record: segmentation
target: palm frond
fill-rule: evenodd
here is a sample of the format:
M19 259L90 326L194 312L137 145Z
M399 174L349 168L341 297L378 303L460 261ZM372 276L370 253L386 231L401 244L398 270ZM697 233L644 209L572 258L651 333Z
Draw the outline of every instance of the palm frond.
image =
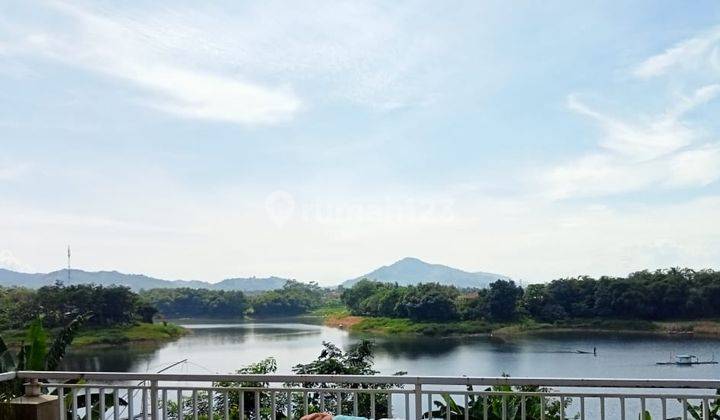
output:
M0 336L0 373L7 372L15 370L16 365L15 360L12 355L4 340Z
M51 371L56 369L64 356L68 347L70 346L78 330L92 315L90 314L82 314L73 319L69 324L62 329L55 339L47 354L46 361L46 369Z
M27 334L28 345L26 347L25 364L25 368L31 370L45 370L45 358L47 350L47 334L42 326L42 322L40 318L36 318L31 324Z

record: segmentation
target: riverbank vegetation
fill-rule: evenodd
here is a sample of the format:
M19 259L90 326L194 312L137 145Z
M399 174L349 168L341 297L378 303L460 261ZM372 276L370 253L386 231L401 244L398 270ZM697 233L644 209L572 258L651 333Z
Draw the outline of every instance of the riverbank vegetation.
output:
M186 288L168 288L166 289L152 289L140 292L142 299L158 310L159 314L167 318L243 318L251 306L246 295L240 291L232 291Z
M258 317L289 316L293 316L308 313L322 306L324 300L325 294L324 290L315 283L311 283L307 284L294 281L288 281L282 289L265 292L251 298L252 315Z
M340 298L354 318L350 328L355 331L398 333L452 334L496 332L505 334L565 330L639 331L671 333L695 333L720 336L720 323L714 320L720 317L720 273L708 270L671 269L652 272L644 271L633 273L626 277L602 277L598 279L587 277L561 279L545 284L533 284L524 289L512 281L498 280L485 289L460 291L454 287L435 284L406 286L363 280L343 292ZM343 325L343 316L337 316L330 322Z
M66 286L60 283L35 290L17 287L7 288L0 288L0 332L9 346L18 346L25 338L25 329L39 319L48 330L48 340L62 333L64 327L80 316L84 317L83 326L76 333L75 346L98 344L117 344L141 341L168 341L183 335L186 331L181 327L166 323L153 324L153 318L158 312L154 306L126 287L117 286L77 285Z
M103 327L84 325L76 334L73 345L77 347L99 345L115 345L145 342L162 342L171 341L181 337L190 331L175 324L166 322L150 324L150 323L135 322L134 323ZM13 347L19 346L26 338L26 330L5 330L1 334L7 345ZM54 338L63 330L59 328L48 329L48 339Z
M79 285L66 286L59 282L54 285L42 287L36 290L18 287L0 288L0 330L10 330L23 329L39 317L43 317L43 324L48 328L62 327L78 315L93 314L85 323L90 327L105 327L130 324L134 322L150 322L157 311L128 288L119 286Z
M130 325L118 326L107 328L94 328L84 329L79 332L74 342L74 346L101 345L112 345L143 342L160 342L171 341L181 337L189 332L187 329L172 323L163 322L154 324L146 323L139 323Z
M37 318L31 322L28 328L24 333L22 344L15 354L0 335L0 372L8 372L18 370L47 370L51 371L57 369L65 354L67 349L73 341L80 327L88 321L88 315L79 315L74 318L57 333L52 341L49 341L49 337L42 324L42 320ZM0 401L6 401L23 394L23 379L15 378L11 380L0 382Z
M315 283L302 283L294 281L288 281L283 288L250 295L244 293L240 291L229 291L185 288L169 289L151 289L140 293L142 299L150 305L158 309L159 313L166 318L193 318L222 319L243 318L247 316L260 317L294 316L308 313L322 306L325 299L325 291Z
M12 343L15 330L21 330L40 315L49 330L57 329L79 314L93 314L78 338L78 344L106 344L150 340L170 340L183 334L182 328L170 324L152 325L153 318L233 319L295 316L306 314L325 317L327 324L362 332L413 333L436 335L495 333L509 334L577 330L658 332L676 334L691 333L720 336L720 273L710 270L671 269L635 272L626 277L576 278L559 279L546 284L533 284L522 287L509 280L497 280L484 289L463 289L432 283L407 286L364 280L357 282L352 288L335 290L324 289L313 283L287 282L283 288L254 294L232 291L183 288L173 289L153 289L136 293L125 287L88 285L64 286L60 283L34 290L17 287L0 289L0 329Z

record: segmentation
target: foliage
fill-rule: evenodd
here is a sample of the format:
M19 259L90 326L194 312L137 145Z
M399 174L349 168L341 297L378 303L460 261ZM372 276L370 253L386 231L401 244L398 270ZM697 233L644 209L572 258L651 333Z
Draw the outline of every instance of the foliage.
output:
M79 315L74 319L57 334L48 351L47 344L47 335L44 329L40 318L33 321L27 332L26 340L21 346L17 354L14 358L4 341L0 336L0 372L20 370L55 370L62 359L67 348L72 342L79 327L88 321L90 315ZM0 400L7 400L23 394L22 380L18 379L0 383Z
M420 284L415 286L402 286L363 279L350 288L343 291L341 298L353 314L358 315L407 318L418 321L445 321L457 319L458 315L456 300L459 294L455 287L442 285L435 283Z
M568 320L587 319L609 320L618 319L631 319L651 321L694 319L712 319L720 316L720 272L672 268L667 270L635 272L626 277L603 277L596 279L585 277L558 279L546 284L533 284L524 289L509 280L499 280L480 290L459 291L452 287L433 284L402 286L366 280L359 281L353 287L342 292L341 298L353 315L409 319L422 322L462 320L482 320L496 323L510 322L522 319L556 323Z
M340 302L326 302L322 306L315 309L309 313L316 316L325 317L329 317L340 318L345 317L350 315L350 313L346 306Z
M487 310L486 315L489 320L496 321L510 321L515 320L518 316L518 304L523 293L522 288L518 286L511 280L498 280L490 284L487 294Z
M170 318L241 318L249 314L261 317L282 316L292 316L307 313L322 306L325 298L323 289L315 283L307 284L291 280L285 283L284 288L263 292L249 297L241 291L232 291L184 288L172 289L153 289L141 292L143 300L159 310L160 315Z
M298 374L374 375L378 373L373 367L373 346L371 342L363 341L344 352L331 343L323 343L323 349L317 359L309 363L296 365L292 371ZM244 418L271 418L271 396L269 392L259 392L261 412L258 417L255 412L256 396L255 391L239 391L238 388L267 388L269 383L257 382L217 382L212 385L219 388L227 388L228 412L231 418L238 418L242 409ZM337 408L338 400L336 393L329 390L336 388L387 389L394 385L384 384L301 384L294 383L285 385L325 388L329 391L322 396L319 391L308 392L305 403L301 394L292 395L294 408L293 417L301 417L304 413L304 408L306 402L309 413L319 412L323 405L328 410ZM237 374L271 374L277 371L276 359L268 358L236 371ZM276 411L275 418L287 418L287 413L283 411L288 402L287 392L277 392L275 396ZM387 417L388 406L387 395L377 394L375 399L376 417ZM200 417L209 416L208 393L199 391L197 411ZM225 410L225 394L221 391L214 393L213 406L213 413L220 416ZM358 409L361 414L370 414L370 395L360 393L358 397ZM353 403L351 397L345 393L339 401L345 413L353 411ZM186 419L193 411L193 401L185 399L182 403L182 409ZM176 402L168 402L168 412L172 418L177 416L178 406ZM324 404L319 400L324 397Z
M316 360L306 364L299 364L293 367L293 372L297 374L342 375L374 375L379 372L373 369L374 359L374 343L364 340L351 347L345 352L331 343L323 342L323 349ZM308 393L308 412L319 412L323 405L326 410L333 409L337 412L337 408L340 404L343 413L353 412L353 404L352 396L348 394L338 396L335 392L327 392L313 391ZM325 388L366 389L386 389L399 386L392 384L360 384L356 383L324 384L303 383L302 387ZM388 396L378 392L375 396L375 418L391 417L388 412ZM370 417L371 409L371 396L367 393L358 393L358 413ZM303 406L303 400L296 402L295 406L299 407L296 415L302 415L299 408ZM406 372L398 372L394 375L404 375Z
M517 393L521 392L534 393L545 393L551 391L547 388L532 386L522 386L514 387L503 385L486 388L484 392L505 393L500 395L493 394L485 396L474 394L469 395L467 406L458 405L447 393L441 395L443 401L433 401L437 409L423 413L423 418L447 418L448 410L451 419L456 420L464 419L467 411L467 418L474 420L486 419L491 420L515 420L521 418L522 397ZM545 400L544 408L539 397L525 397L526 420L539 420L543 418L549 420L564 420L568 417L561 417L561 404L559 400ZM562 408L567 408L571 403L571 399L565 398L562 404ZM507 416L503 417L503 405ZM473 387L468 385L468 391L472 391Z
M291 316L306 313L319 307L322 303L323 293L322 289L315 283L306 284L295 281L288 281L281 289L268 291L257 296L252 299L253 314L257 316Z
M205 317L210 318L243 318L249 309L249 301L242 291L232 291L186 288L176 288L174 289L153 289L141 292L143 301L158 309L163 316L173 318Z
M687 410L690 415L692 419L699 420L720 420L720 388L716 392L717 398L710 403L708 409L708 416L706 419L703 415L703 409L702 405L696 405L688 404Z
M131 323L138 319L148 319L150 309L140 301L139 296L126 287L118 286L102 286L89 284L65 286L60 281L51 286L47 286L34 290L16 287L0 287L0 330L25 329L35 319L42 316L44 326L51 328L62 327L78 315L92 313L93 317L85 321L90 326L104 327Z
M132 292L128 287L120 286L103 286L91 284L74 285L66 286L59 282L52 286L44 286L37 290L35 298L37 307L44 319L45 325L52 327L63 325L67 322L68 316L74 316L78 314L92 313L93 317L88 324L92 325L103 326L121 324L132 322L136 315L135 311L138 304L138 295Z
M270 386L265 382L224 382L214 382L213 387L221 387L230 388L227 393L228 412L231 418L239 418L241 406L241 393L242 395L242 402L243 418L259 418L255 414L256 396L255 391L240 391L236 388L260 388ZM251 364L235 372L239 374L254 374L259 375L276 373L277 365L275 359L270 357L256 363ZM271 395L265 391L259 393L261 411L260 418L271 418ZM208 393L204 391L198 392L197 412L201 417L209 415ZM213 399L213 412L219 415L224 412L226 402L224 393L215 393ZM285 406L286 398L284 394L277 394L276 399L276 408L275 418L286 418L281 409ZM192 418L194 406L192 400L184 399L182 403L184 418ZM171 418L177 418L178 406L176 402L168 402L168 412Z
M481 320L430 322L414 322L406 318L366 317L350 327L353 332L379 333L390 334L420 334L428 336L439 336L490 333L493 329L494 325L485 322Z
M455 303L458 293L457 288L450 286L445 286L435 283L428 283L415 286L409 286L400 304L407 317L413 320L419 320L444 321L457 319L458 315Z
M187 333L187 330L177 325L170 323L160 323L154 324L140 323L127 326L118 326L102 328L93 328L82 331L76 338L74 343L78 346L97 345L113 345L131 342L152 341L168 341L182 336Z
M703 405L686 404L686 412L689 416L667 418L670 420L680 420L686 418L690 418L694 420L720 420L720 388L716 392L717 398L708 404L708 417L704 416ZM638 420L652 420L652 416L649 411L645 411L638 414ZM678 402L683 402L679 398Z
M526 293L527 299L523 299L523 304L529 315L537 319L550 321L566 318L583 318L594 317L657 320L709 318L720 316L720 306L716 304L720 299L720 272L709 270L696 271L688 269L673 268L666 270L632 272L627 278L602 277L597 280L587 277L554 280L546 285L534 285L532 293Z

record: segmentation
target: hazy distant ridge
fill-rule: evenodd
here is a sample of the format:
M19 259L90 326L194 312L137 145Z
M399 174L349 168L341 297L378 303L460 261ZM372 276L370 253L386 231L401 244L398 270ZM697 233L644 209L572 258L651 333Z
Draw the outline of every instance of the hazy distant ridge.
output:
M217 283L212 283L196 280L164 280L138 274L128 274L112 271L89 272L76 269L71 270L69 283L67 269L46 273L22 273L4 269L0 269L0 286L22 286L30 288L36 288L54 284L58 279L66 284L87 284L92 283L102 285L120 285L127 286L134 290L158 288L174 288L185 287L224 290L260 291L282 288L288 280L276 277L262 278L238 278L226 279Z
M364 275L343 282L343 287L349 287L361 279L365 278L383 282L405 285L434 282L446 285L452 285L462 288L482 288L499 279L510 279L505 275L483 272L469 272L439 264L430 264L416 258L407 257L388 266L384 266Z
M77 284L122 285L137 291L142 289L187 287L220 290L240 290L248 292L266 291L282 288L289 279L277 277L257 278L232 278L213 283L196 280L167 280L155 278L140 274L127 274L114 271L106 271L92 272L76 269L71 270L69 283L67 269L46 273L22 273L0 268L0 286L20 286L35 288L53 284L58 280L70 285ZM434 282L464 288L475 287L485 287L490 283L498 279L509 279L505 275L482 272L469 272L438 264L430 264L415 258L407 257L388 266L381 267L365 275L343 282L342 286L349 287L362 278L405 285Z

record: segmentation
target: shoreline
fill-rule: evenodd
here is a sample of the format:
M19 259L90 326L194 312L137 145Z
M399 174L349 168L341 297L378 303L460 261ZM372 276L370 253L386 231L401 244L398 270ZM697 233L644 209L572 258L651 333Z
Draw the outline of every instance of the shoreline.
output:
M720 339L720 321L715 320L675 321L604 320L570 320L554 324L533 322L499 323L489 323L482 321L456 321L444 323L434 322L415 322L408 319L355 316L347 314L331 314L324 317L324 325L331 327L343 329L351 332L384 335L396 334L407 335L446 336L475 336L482 335L503 337L540 335L584 333L613 334L636 334L672 337L699 337Z
M190 330L177 324L160 322L151 324L141 323L130 325L106 327L99 327L80 329L72 342L71 347L78 348L97 347L144 343L148 344L170 342L189 334ZM8 347L19 347L25 337L26 331L22 330L12 330L0 332ZM48 339L52 340L57 330L49 331Z

